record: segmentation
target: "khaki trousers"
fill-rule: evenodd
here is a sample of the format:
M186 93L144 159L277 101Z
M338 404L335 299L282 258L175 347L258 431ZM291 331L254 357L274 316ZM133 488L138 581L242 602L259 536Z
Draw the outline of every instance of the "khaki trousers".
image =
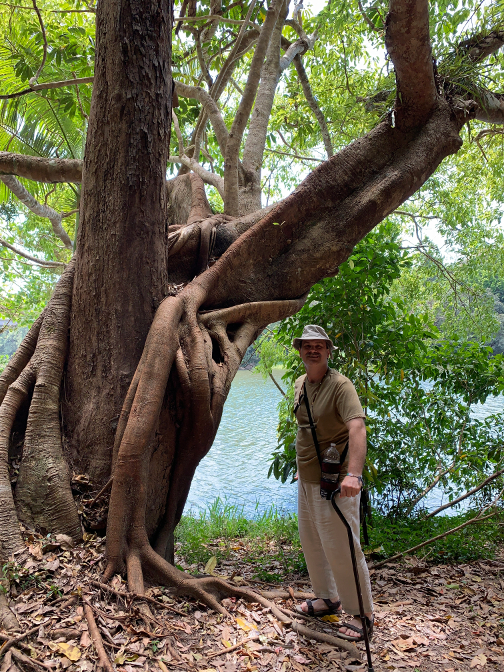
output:
M346 613L352 615L359 615L359 607L351 559L347 530L334 509L330 501L320 498L320 485L298 480L298 522L301 543L314 593L319 598L332 599L339 598ZM365 558L360 546L359 495L355 498L337 496L337 504L353 531L355 549L365 613L373 613L373 607L369 574Z

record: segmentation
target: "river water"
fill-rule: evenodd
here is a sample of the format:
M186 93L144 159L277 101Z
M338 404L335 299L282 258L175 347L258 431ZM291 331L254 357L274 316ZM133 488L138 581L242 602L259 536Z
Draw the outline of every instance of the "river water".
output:
M224 410L220 426L214 444L209 453L200 463L193 480L186 507L186 512L204 509L218 497L226 503L240 506L248 517L253 517L264 512L273 506L281 513L295 513L297 509L297 484L282 484L274 478L267 478L271 454L277 445L276 431L278 421L277 406L281 394L270 379L264 380L261 375L245 370L239 370L234 380ZM503 407L503 397L490 397L485 404L480 404L473 410L476 416L482 418L490 414L501 412ZM442 501L443 493L439 491L432 494L428 503L430 507L438 506ZM281 371L276 378L281 379Z

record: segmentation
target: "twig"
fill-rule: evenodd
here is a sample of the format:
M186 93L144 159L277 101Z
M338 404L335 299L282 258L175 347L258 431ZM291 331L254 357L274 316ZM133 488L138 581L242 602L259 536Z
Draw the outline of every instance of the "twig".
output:
M269 373L269 376L274 383L277 388L284 397L286 397L286 394L281 387L272 374L273 373Z
M294 154L283 152L269 148L265 148L266 152L278 154L284 156L301 160L305 160L317 162L321 163L325 159L321 159Z
M104 647L102 638L93 615L92 608L88 602L84 601L84 612L93 642L98 655L101 666L108 672L114 672L114 669L106 652Z
M425 520L432 517L436 515L440 512L456 504L478 491L482 488L487 484L496 478L504 473L504 469L496 472L490 476L481 483L465 493L465 494L446 504L436 509L425 516Z
M108 491L111 487L113 483L113 478L110 478L108 482L105 484L94 498L88 505L87 501L85 505L91 508L104 493Z
M486 516L480 517L480 515L460 525L415 546L405 550L405 551L398 553L383 561L373 564L369 569L376 569L400 558L425 546L449 535L473 523L485 520L495 515L495 511Z
M62 262L41 260L26 253L18 249L4 240L0 238L0 245L1 245L9 249L15 253L41 266L46 267L53 268L60 267L64 267L67 265Z
M380 32L378 31L380 30L376 27L367 14L362 4L361 0L358 0L358 3L359 9L366 23L367 23L371 30Z
M222 649L216 652L212 653L207 656L206 656L208 660L215 657L231 652L240 648L244 646L251 639L246 639L241 642L237 644L230 647L225 647Z
M25 665L34 669L38 672L40 667L51 672L52 672L53 668L33 658L26 656L16 649L12 647L10 650L13 657Z
M36 83L39 76L46 62L48 45L47 40L44 23L43 22L42 17L37 5L36 0L32 0L32 3L38 18L41 30L44 43L43 46L43 56L42 61L34 77L29 80L30 86Z
M187 613L180 611L173 607L148 596L129 592L120 592L103 583L93 580L89 582L96 587L105 590L122 598L143 600L156 606L173 612L181 616L186 617Z
M33 634L39 630L40 626L31 629L20 635L15 636L8 640L1 646L0 651L0 658L14 645L19 642Z

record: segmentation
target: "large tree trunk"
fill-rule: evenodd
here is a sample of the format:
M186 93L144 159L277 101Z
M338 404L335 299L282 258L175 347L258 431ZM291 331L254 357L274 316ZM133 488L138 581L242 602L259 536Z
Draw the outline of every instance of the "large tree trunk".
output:
M88 474L93 483L102 484L110 477L112 450L120 410L140 357L155 312L168 290L168 231L165 169L169 147L171 116L171 42L172 8L170 0L103 0L97 7L97 46L93 95L83 172L81 219L77 243L77 262L73 292L68 363L64 386L64 423L69 455L74 471Z

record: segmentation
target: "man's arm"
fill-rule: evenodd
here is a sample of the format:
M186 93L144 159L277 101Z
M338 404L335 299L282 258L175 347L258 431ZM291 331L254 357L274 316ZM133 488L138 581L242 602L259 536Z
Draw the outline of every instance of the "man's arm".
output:
M366 438L366 430L365 423L363 418L353 418L346 423L349 433L349 453L348 472L356 476L361 476L365 461L367 449ZM357 478L346 475L341 484L341 497L353 497L359 494L361 487L360 481Z

